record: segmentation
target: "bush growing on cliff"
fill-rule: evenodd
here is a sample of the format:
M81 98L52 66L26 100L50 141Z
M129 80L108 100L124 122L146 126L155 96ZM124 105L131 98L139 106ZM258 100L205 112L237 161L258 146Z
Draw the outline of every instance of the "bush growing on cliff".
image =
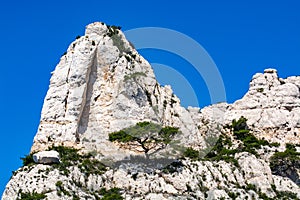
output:
M103 196L101 199L104 200L121 200L125 199L121 196L120 191L122 191L118 188L113 188L109 190L107 190L104 188L102 188L99 193L99 194Z
M238 162L234 157L235 153L239 152L238 151L237 149L231 149L232 143L229 137L225 135L220 135L220 136L214 147L213 146L212 150L203 158L207 160L218 161L223 160L223 161L231 163L235 165L236 166L238 166Z
M26 157L21 157L22 163L23 161L23 166L30 166L36 163L34 162L33 158L33 154L31 152L31 154L24 156Z
M234 137L239 140L243 142L243 147L242 151L244 151L257 155L256 149L261 148L261 146L278 146L278 144L274 143L270 143L267 141L263 139L259 139L254 136L250 131L247 124L247 120L246 118L242 116L237 121L235 120L232 121L232 125L228 127L232 128Z
M127 81L133 79L135 82L137 78L138 77L142 77L140 76L147 77L147 75L143 72L137 72L127 75L124 76L124 81Z
M286 150L283 152L275 152L270 159L270 167L272 171L273 174L282 176L287 177L294 181L296 184L300 185L300 180L297 172L300 168L300 153L298 152L297 151L295 146L291 144L286 144Z
M19 192L19 198L16 199L19 200L41 200L46 198L47 197L46 195L42 193L38 193L34 191L32 193L26 192L28 193L23 193L21 189Z
M242 143L239 148L233 149L232 147L232 143L231 138L225 135L221 135L215 145L212 149L205 157L205 159L213 160L216 161L223 160L227 162L231 162L235 165L238 166L238 162L237 161L234 157L235 154L241 152L248 152L252 154L257 155L256 149L261 148L261 146L277 146L277 144L273 143L270 144L269 142L263 139L259 139L254 136L250 131L247 124L247 120L246 118L242 116L237 120L232 120L232 124L227 126L226 128L230 128L232 132L234 138L242 142Z
M105 172L106 171L106 167L104 164L97 160L92 158L94 156L90 153L91 154L84 154L82 155L78 153L78 150L70 147L60 146L54 146L48 149L51 150L55 150L59 153L60 157L60 163L55 164L51 165L55 168L59 169L62 174L67 175L70 173L68 167L75 165L77 165L82 173L84 173L87 177L91 174L101 174Z
M189 158L193 160L195 160L199 159L200 153L199 151L193 149L193 148L190 147L188 148L184 151L183 156Z

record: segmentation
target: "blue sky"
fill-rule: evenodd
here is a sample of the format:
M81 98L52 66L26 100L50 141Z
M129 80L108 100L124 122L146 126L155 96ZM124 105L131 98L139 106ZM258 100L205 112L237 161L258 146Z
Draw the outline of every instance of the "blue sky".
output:
M20 157L28 153L38 126L43 100L49 85L50 74L69 45L77 36L84 34L84 27L91 22L98 21L122 26L122 31L140 27L162 27L172 29L188 35L204 47L216 64L224 81L228 102L233 102L242 97L247 90L252 75L270 67L277 69L281 77L286 77L292 75L300 75L300 4L298 0L274 1L214 1L176 1L172 2L155 0L147 2L139 1L54 1L2 1L0 8L0 45L1 43L0 54L1 71L0 75L1 99L1 133L0 194L2 192L13 171L21 165ZM161 63L179 69L190 80L193 88L195 83L199 84L196 93L201 107L210 104L208 92L201 77L195 78L187 62L171 53L157 50L146 50L141 51L142 55L151 62ZM193 98L183 93L181 97L184 105L193 104ZM164 78L162 70L158 75L160 82ZM180 92L180 86L174 84L174 90Z

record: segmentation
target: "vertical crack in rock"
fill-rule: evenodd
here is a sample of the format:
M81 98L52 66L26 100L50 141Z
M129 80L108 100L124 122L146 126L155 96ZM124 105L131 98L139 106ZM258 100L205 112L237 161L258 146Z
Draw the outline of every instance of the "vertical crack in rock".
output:
M65 109L64 112L65 110L63 117L67 116L66 115L66 114L68 107L68 100L70 92L69 89L68 90L64 99L62 103L64 103L64 107ZM69 66L66 78L66 82L68 85L69 81L69 76L71 67L69 67L73 64L72 63L71 61L71 65Z
M64 103L64 106L65 110L63 118L64 117L65 117L67 111L68 105L68 103L69 91L68 89L66 96L63 101L62 103Z
M79 143L80 141L80 134L85 132L87 130L89 118L90 111L90 107L92 102L91 99L92 99L94 83L96 82L97 70L97 50L95 50L93 57L93 61L91 66L88 69L86 79L87 79L86 83L86 87L83 96L84 96L81 107L80 115L79 115L77 128L75 136L76 138L76 142Z

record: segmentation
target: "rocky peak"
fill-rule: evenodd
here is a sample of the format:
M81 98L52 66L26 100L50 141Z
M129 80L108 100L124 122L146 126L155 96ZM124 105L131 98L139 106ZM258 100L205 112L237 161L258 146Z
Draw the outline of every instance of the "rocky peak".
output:
M221 103L202 108L180 107L180 101L173 92L170 86L162 86L157 82L150 64L132 47L118 27L97 22L86 26L85 35L72 42L52 73L49 89L45 98L39 127L30 154L23 159L23 166L14 173L5 190L2 199L6 200L17 199L170 199L261 199L300 198L299 180L300 158L299 147L288 143L299 144L300 124L300 77L295 76L284 79L278 78L276 69L267 69L262 73L255 74L251 80L249 90L243 98L231 104ZM170 130L180 130L180 134L171 142L179 142L183 154L165 165L157 167L150 171L138 170L141 165L135 163L131 160L125 165L112 166L106 164L112 161L123 162L132 157L157 164L143 154L128 147L127 143L110 141L111 133L121 132L139 123L161 125ZM175 149L166 149L164 153L168 153ZM156 131L156 136L162 132ZM160 138L158 143L165 140Z
M250 83L249 90L242 99L238 100L232 104L226 114L227 122L233 119L237 119L241 116L245 116L248 120L249 125L255 130L257 131L258 136L267 138L276 142L291 143L299 143L300 125L300 76L289 77L285 79L279 78L275 69L267 69L262 73L258 73L254 75Z
M32 152L44 150L53 145L61 145L84 149L88 151L98 151L100 155L116 158L121 157L126 153L134 153L122 150L108 142L108 134L122 129L141 121L151 121L166 126L179 127L183 134L180 140L186 144L194 145L198 148L204 145L201 138L203 137L198 128L199 124L194 122L193 113L180 106L180 101L173 92L170 86L161 86L157 81L150 65L133 47L126 39L123 33L115 26L110 26L98 22L86 26L85 35L75 40L69 47L52 74L49 89L45 98L40 124L31 150Z
M277 70L275 69L266 69L265 68L264 73L258 73L254 75L250 83L250 86L249 91L254 90L260 90L258 91L265 90L269 90L273 87L279 85L280 85L280 81L278 77Z

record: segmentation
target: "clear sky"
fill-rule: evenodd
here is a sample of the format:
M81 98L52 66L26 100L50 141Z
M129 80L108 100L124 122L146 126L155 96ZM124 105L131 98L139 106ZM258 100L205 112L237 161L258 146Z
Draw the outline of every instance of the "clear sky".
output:
M21 165L20 157L28 153L38 126L43 100L49 85L50 73L55 67L60 57L77 35L83 35L85 25L95 21L102 21L108 24L121 25L123 31L140 27L162 27L172 29L187 35L203 46L212 58L219 69L225 85L227 101L231 103L242 97L248 88L249 82L254 74L270 67L277 69L281 77L300 75L300 1L296 0L276 1L278 0L226 1L221 0L204 1L200 0L170 1L155 0L149 1L88 1L55 1L32 1L1 1L0 6L0 57L1 71L0 76L1 100L1 129L0 192L1 194L13 171ZM158 50L146 50L141 51L142 55L151 62L160 63L179 69L191 83L194 89L197 82L200 86L196 93L201 107L210 104L208 92L201 77L195 80L187 62L171 53ZM173 88L183 100L183 105L193 104L193 97L180 93L180 86L174 84ZM163 71L158 76L160 82L164 78ZM171 82L166 79L164 83Z

